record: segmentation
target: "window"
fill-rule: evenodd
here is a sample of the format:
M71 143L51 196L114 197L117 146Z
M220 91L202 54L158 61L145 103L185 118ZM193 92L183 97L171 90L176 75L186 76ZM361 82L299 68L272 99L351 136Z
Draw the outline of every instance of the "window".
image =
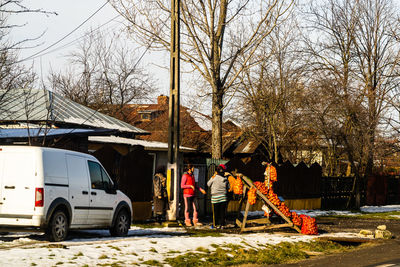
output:
M150 120L151 118L151 114L150 114L144 113L146 114L141 114L141 118L144 120Z
M110 188L112 187L112 183L108 175L102 167L101 170L103 180L103 184L105 189Z
M112 183L109 177L105 171L101 166L101 165L97 163L92 161L88 161L89 170L90 174L91 184L92 189L104 189L111 188L112 184Z

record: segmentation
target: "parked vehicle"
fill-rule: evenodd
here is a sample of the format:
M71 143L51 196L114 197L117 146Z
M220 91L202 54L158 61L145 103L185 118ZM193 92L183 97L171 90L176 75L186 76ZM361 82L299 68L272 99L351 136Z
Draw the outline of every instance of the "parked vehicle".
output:
M90 155L82 153L60 149L26 146L0 146L0 228L32 229L45 231L50 241L61 241L66 238L69 229L109 229L112 236L126 236L130 226L132 215L132 207L130 199L120 191L97 159Z

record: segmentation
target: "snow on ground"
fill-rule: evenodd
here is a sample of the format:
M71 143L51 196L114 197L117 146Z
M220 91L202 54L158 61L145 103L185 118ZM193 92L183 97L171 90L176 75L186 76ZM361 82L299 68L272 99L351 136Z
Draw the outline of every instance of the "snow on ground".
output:
M339 215L354 216L359 215L363 213L380 213L385 212L400 211L400 205L387 205L385 206L364 206L360 208L361 212L357 212L346 211L336 210L297 210L295 211L299 214L304 214L308 215L312 217L323 216L335 215ZM394 217L399 217L396 215L391 215Z
M361 211L363 212L372 213L383 212L400 211L400 205L387 205L385 206L365 206L361 207Z
M312 217L326 216L333 215L344 215L353 216L362 214L349 211L329 210L292 210L290 211L294 211L300 215L300 214L304 214L309 216ZM253 211L248 213L248 216L254 217L258 217L263 216L264 212L262 211ZM243 210L242 213L244 214Z
M281 242L296 242L300 241L309 242L316 237L294 234L252 233L242 234L226 234L216 237L211 236L197 237L186 235L184 228L146 228L132 227L129 232L129 236L124 238L112 238L107 231L79 231L73 233L71 239L60 243L52 243L45 241L43 234L21 233L12 233L0 236L0 266L12 264L16 266L52 266L60 264L64 266L94 266L117 263L123 266L131 266L135 264L143 265L146 260L155 260L161 262L166 258L173 257L192 251L193 252L200 247L214 251L212 244L219 245L236 244L244 247L263 248L268 244L275 245ZM301 210L297 213L313 216L321 216L335 214L355 215L360 213L353 213L346 211L309 211ZM377 207L362 207L361 212L377 212L400 211L400 205L392 205ZM318 236L326 236L357 237L356 233L336 233L332 234L324 234ZM262 214L264 212L251 212L250 216Z
M384 206L364 206L360 208L361 212L356 212L341 210L292 210L299 214L304 214L313 217L325 216L336 215L340 215L353 216L360 215L363 213L376 213L385 212L400 211L400 205L388 205ZM264 212L262 211L252 211L248 213L249 216L254 217L263 216ZM393 215L391 216L396 218L396 217L400 218L400 216L398 215ZM244 211L241 212L244 214Z
M52 266L56 265L69 266L95 266L106 264L118 263L123 266L142 265L144 261L153 260L161 262L168 257L174 257L191 251L193 252L200 247L212 250L216 249L211 245L222 245L235 244L250 248L263 248L267 245L274 245L284 242L311 242L316 236L292 234L251 233L247 234L227 234L217 237L208 236L204 237L195 237L187 236L182 228L169 228L143 229L134 226L129 232L129 236L124 238L114 238L109 236L108 231L81 231L83 235L91 234L97 237L91 238L74 238L70 240L58 243L45 242L42 235L25 233L11 234L0 237L0 257L0 267L11 263L15 266ZM356 237L355 233L333 233L318 236L327 236Z
M304 214L313 217L337 215L356 216L362 214L359 212L355 212L339 210L294 210L299 214Z
M177 256L190 251L195 251L199 246L214 251L212 244L218 245L237 244L245 247L262 248L267 244L274 245L283 242L296 242L300 241L309 242L316 237L296 234L288 235L264 233L236 234L227 234L217 237L208 236L204 237L192 237L183 234L181 228L164 228L150 229L131 228L128 238L111 238L107 231L81 231L86 234L90 233L103 236L92 238L76 238L58 243L51 243L43 241L37 241L39 235L23 234L0 236L0 240L9 240L15 237L15 241L0 241L0 266L12 263L16 266L52 266L63 263L62 266L80 266L85 265L94 266L102 264L111 264L122 260L121 265L128 266L140 264L148 260L156 260L162 262L164 258Z

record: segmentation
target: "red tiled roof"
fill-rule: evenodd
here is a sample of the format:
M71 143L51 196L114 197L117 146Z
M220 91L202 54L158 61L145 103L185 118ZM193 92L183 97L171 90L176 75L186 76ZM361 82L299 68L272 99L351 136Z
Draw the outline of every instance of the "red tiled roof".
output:
M139 128L147 131L151 133L150 135L140 137L144 140L164 142L168 142L168 126L169 122L168 103L164 97L162 98L158 97L158 104L127 105L124 109L126 116L125 121ZM211 131L202 128L190 114L193 111L181 105L180 112L180 141L182 146L191 147L196 149L201 152L211 152ZM237 126L230 122L223 124L223 137L224 149L240 136L242 130ZM142 119L142 115L143 111L148 111L154 116L150 119ZM210 120L211 118L204 114L203 117Z

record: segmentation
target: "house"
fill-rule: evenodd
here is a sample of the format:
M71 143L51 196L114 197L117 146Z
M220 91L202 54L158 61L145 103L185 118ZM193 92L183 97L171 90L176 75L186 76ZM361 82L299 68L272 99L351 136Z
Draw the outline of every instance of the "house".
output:
M0 96L4 99L0 103L0 144L6 145L34 145L54 147L68 149L92 154L98 158L114 180L118 182L120 189L128 195L133 202L134 211L133 218L137 220L147 219L151 216L152 184L152 177L157 166L167 165L167 158L168 142L146 140L149 138L136 139L150 134L149 132L132 125L96 111L47 90L31 90L21 89L10 91L0 91ZM195 149L189 147L181 146L180 151L183 155L194 153ZM152 116L162 115L151 112L146 112ZM205 176L203 169L200 176ZM168 122L164 127L168 129ZM149 119L144 116L144 120Z
M136 146L142 146L148 153L152 158L152 169L154 173L157 166L167 166L168 160L167 156L168 152L168 144L162 142L133 139L114 136L89 136L89 151L97 151L99 148L99 146L103 146L107 144L111 144L113 146L122 153L124 153L119 146L122 145L127 145L131 147ZM181 154L186 153L193 153L195 150L191 148L180 146L179 150Z
M211 160L211 146L212 126L211 117L194 110L181 105L180 108L180 144L182 153L181 162L181 169L184 163L190 163L195 165L198 183L201 187L205 188L207 179L213 174L213 166L221 161ZM146 141L168 143L169 107L169 97L163 95L157 96L157 103L153 104L137 104L127 105L124 109L125 121L152 134L140 136L139 139ZM241 129L238 125L231 121L225 121L223 124L223 151L228 151L231 146L235 143L242 133ZM199 198L200 214L204 214L208 210L207 206L210 202L209 195L205 197L201 195ZM159 153L158 155L164 157L166 156L166 151L164 156Z
M136 211L133 215L134 220L142 221L150 218L152 209L152 176L154 175L156 167L163 166L167 167L168 144L161 142L133 139L115 136L89 136L89 151L100 160L109 173L112 173L120 185L120 189L125 192L129 192L128 195L131 198L134 211ZM184 154L193 152L195 149L180 146L179 151L182 159Z
M96 111L65 98L53 92L47 90L27 89L16 89L12 90L0 90L0 144L23 144L49 146L74 150L87 153L88 149L87 136L92 135L106 135L113 134L133 138L143 135L147 135L150 133L124 122Z
M126 107L128 115L126 121L134 126L142 129L151 133L151 135L145 136L141 136L140 139L149 141L168 142L169 104L169 96L161 95L157 97L157 104L149 104L129 105ZM211 117L194 110L181 105L180 108L180 145L195 149L196 153L192 154L202 155L203 158L211 157L211 132L212 128ZM240 127L232 121L225 121L223 124L223 149L224 151L230 147L234 141L238 139L242 132Z
M146 150L143 143L135 143L134 138L143 135L148 135L148 132L112 117L108 116L72 101L47 90L35 90L20 89L20 90L0 91L1 100L0 105L0 145L32 145L45 146L68 149L92 154L98 158L111 176L120 185L120 189L130 197L135 207L141 207L143 203L150 203L151 197L152 179L154 168L154 158L150 152ZM115 145L106 140L90 140L96 137L105 137L115 135L108 138L126 138L125 145ZM136 208L133 215L133 219L143 218L149 211ZM163 144L165 148L168 144Z

